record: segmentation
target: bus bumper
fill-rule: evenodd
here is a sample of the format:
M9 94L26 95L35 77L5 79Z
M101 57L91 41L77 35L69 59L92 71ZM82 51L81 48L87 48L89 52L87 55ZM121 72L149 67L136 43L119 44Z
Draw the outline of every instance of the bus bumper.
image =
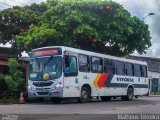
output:
M46 91L36 91L38 90L30 91L28 89L28 98L50 98L59 97L63 97L63 88L58 88L58 89Z

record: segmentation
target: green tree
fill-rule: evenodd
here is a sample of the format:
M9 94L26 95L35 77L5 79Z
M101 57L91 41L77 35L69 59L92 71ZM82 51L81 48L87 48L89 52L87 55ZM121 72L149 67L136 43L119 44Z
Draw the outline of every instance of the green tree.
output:
M19 7L20 6L15 6L12 8L4 9L4 10L0 12L0 43L2 43L4 44L9 42L10 43L14 45L12 46L18 49L18 47L15 43L15 39L19 34L28 30L32 24L38 25L41 21L42 17L40 16L44 13L43 12L47 10L47 7L45 3L40 3L42 4L33 4L29 6Z
M13 46L17 47L21 51L25 50L29 51L34 48L46 46L57 45L62 45L74 47L98 52L108 54L119 56L124 56L134 52L136 50L141 54L146 52L144 51L151 46L151 40L150 33L148 27L145 23L134 16L132 17L128 11L124 9L121 5L117 3L112 1L86 0L65 0L61 1L53 0L49 0L45 3L47 10L45 9L39 17L41 18L37 24L33 23L33 25L30 24L28 28L24 31L22 31L15 37Z
M14 98L20 94L20 92L23 88L24 81L23 76L23 75L22 71L18 69L18 63L16 59L14 58L10 58L8 63L9 65L8 64L9 68L9 73L8 75L4 75L4 79L7 87L6 90L4 97L5 96L9 98L13 98L12 97Z

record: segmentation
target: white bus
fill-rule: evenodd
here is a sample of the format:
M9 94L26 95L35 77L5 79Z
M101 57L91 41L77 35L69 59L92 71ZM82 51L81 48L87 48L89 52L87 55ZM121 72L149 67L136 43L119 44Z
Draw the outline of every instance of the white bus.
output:
M30 57L29 73L28 82L28 97L33 99L34 98L46 98L46 97L50 98L55 102L60 102L64 98L77 98L81 102L88 102L90 98L96 97L100 97L104 101L110 100L113 97L120 97L124 100L132 100L134 96L137 97L148 93L148 80L147 63L139 61L122 58L83 50L62 46L53 46L49 47L45 47L32 50Z

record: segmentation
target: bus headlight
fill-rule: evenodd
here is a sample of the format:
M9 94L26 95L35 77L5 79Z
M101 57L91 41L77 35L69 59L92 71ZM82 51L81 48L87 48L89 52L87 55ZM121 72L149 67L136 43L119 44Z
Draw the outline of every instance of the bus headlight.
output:
M28 89L29 91L33 91L34 90L32 86L30 85L28 85Z
M52 89L55 90L53 89L57 89L63 86L62 85L61 83L58 83L54 85Z

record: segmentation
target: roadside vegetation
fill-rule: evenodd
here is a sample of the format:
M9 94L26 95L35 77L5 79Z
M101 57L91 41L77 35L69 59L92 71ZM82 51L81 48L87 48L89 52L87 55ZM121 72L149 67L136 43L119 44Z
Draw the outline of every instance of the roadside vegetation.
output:
M2 87L3 94L2 92L1 96L1 100L2 98L3 102L17 102L20 96L20 92L24 90L24 86L25 86L24 82L24 78L23 73L21 69L21 68L18 67L18 63L16 59L14 58L10 58L8 62L9 71L8 74L2 74L1 72L0 77L2 78L0 78L2 82L1 81Z

